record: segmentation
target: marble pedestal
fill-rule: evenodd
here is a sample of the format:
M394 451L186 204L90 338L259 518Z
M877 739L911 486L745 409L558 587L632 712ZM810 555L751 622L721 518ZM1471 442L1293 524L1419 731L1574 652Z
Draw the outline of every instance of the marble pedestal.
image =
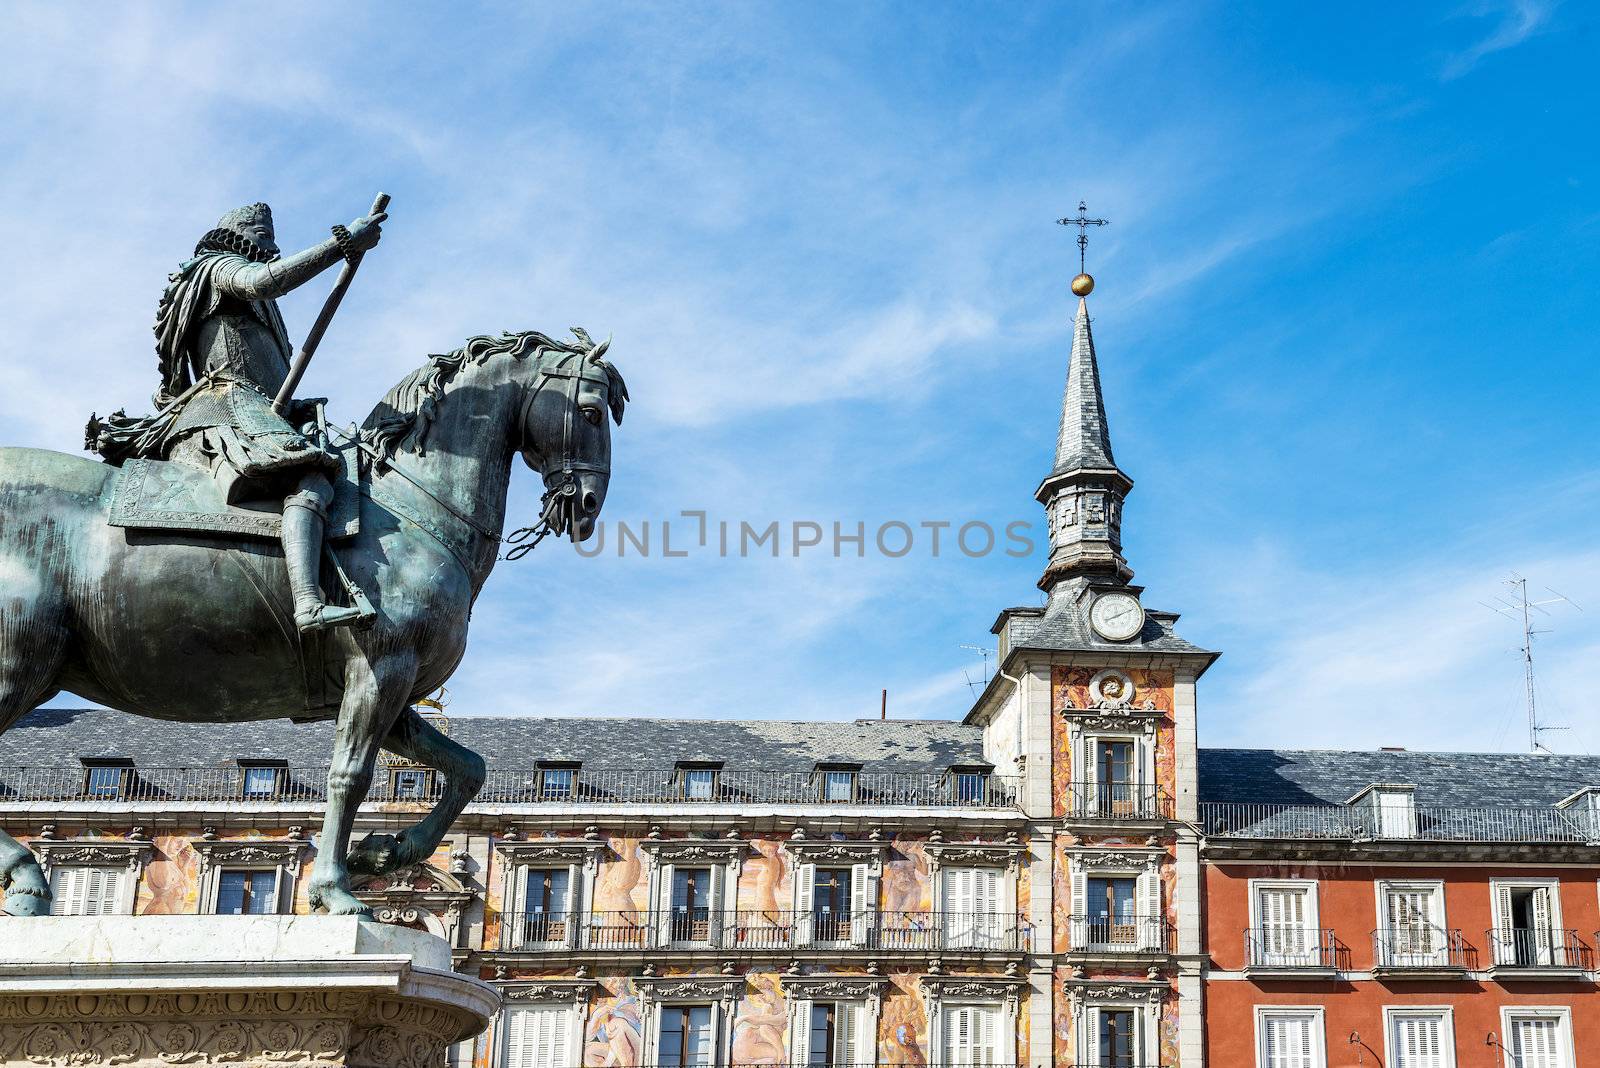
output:
M0 1066L91 1065L157 1066L226 1064L251 1068L442 1068L449 1045L479 1035L499 1006L499 994L489 985L451 971L447 943L433 935L353 917L309 916L0 917Z

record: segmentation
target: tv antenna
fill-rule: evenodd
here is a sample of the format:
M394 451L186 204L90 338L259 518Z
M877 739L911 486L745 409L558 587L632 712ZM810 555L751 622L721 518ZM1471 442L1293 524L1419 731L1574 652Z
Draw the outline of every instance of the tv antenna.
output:
M1549 632L1533 627L1533 611L1549 617L1547 606L1564 603L1579 611L1581 607L1564 595L1545 586L1550 597L1537 600L1530 600L1526 578L1512 571L1511 578L1504 583L1510 590L1509 597L1494 597L1495 603L1478 602L1484 606L1521 624L1523 641L1520 650L1524 665L1526 710L1528 723L1530 752L1553 752L1539 740L1542 733L1571 729L1568 727L1541 724L1538 717L1533 648L1534 636Z
M994 655L995 650L981 646L963 643L958 647L978 654L982 657L983 665L982 686L987 687L989 680L988 660L990 656ZM979 684L974 682L967 673L966 669L962 670L970 690L975 698L979 690Z

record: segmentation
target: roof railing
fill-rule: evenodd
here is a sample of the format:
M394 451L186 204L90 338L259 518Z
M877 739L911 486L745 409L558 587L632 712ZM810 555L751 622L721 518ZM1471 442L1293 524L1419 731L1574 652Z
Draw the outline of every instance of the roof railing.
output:
M1020 778L983 772L853 772L852 788L844 792L812 770L717 770L713 776L684 776L682 769L559 769L533 767L492 769L474 804L561 805L658 804L767 804L899 806L946 808L1014 809L1020 806ZM115 775L91 777L84 766L0 767L0 802L39 802L320 803L326 801L327 766L275 767L225 765L201 768L128 766ZM428 802L439 794L443 779L436 772L411 766L380 765L365 799L370 802Z
M1200 824L1207 838L1238 839L1543 843L1594 843L1600 835L1593 816L1586 812L1543 807L1475 807L1420 804L1406 810L1404 818L1388 818L1384 812L1368 805L1292 805L1226 802L1205 802L1200 805Z

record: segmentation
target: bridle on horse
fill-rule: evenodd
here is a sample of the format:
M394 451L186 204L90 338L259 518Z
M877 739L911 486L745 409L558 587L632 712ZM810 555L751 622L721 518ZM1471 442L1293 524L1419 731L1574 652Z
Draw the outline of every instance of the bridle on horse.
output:
M574 532L576 522L577 472L609 473L608 467L575 458L574 423L579 385L583 380L608 385L605 376L586 374L589 359L604 351L605 343L589 352L566 354L554 368L541 368L537 381L529 388L520 410L519 451L526 451L529 413L538 394L548 379L561 379L564 399L560 468L553 473L548 464L541 472L547 487L540 501L540 519L532 526L519 528L506 535L492 531L444 500L358 433L337 431L341 437L352 443L381 468L394 472L459 521L490 542L512 546L498 559L513 561L528 555L546 536L564 529ZM569 371L568 364L576 358L578 369ZM458 552L446 543L446 548L460 560Z
M574 424L580 383L586 381L607 385L606 376L586 373L591 359L605 350L603 344L586 353L573 353L563 357L554 368L543 368L536 383L529 389L521 410L520 423L524 440L528 432L530 411L539 392L550 378L561 380L564 403L560 465L553 482L549 464L541 470L547 488L541 499L541 516L534 526L519 528L504 537L502 541L511 546L501 559L515 561L528 554L548 535L564 529L575 534L577 519L578 472L608 473L610 467L576 459L574 445ZM577 363L575 371L567 367L574 359Z

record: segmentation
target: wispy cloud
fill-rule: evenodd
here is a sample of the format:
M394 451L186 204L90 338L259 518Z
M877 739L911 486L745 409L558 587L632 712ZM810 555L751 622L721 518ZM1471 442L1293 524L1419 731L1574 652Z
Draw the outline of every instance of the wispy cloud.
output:
M1477 18L1494 20L1493 28L1479 40L1449 58L1441 71L1441 79L1447 81L1458 78L1470 72L1487 56L1516 47L1545 29L1557 4L1552 0L1502 0L1480 3L1468 13Z

